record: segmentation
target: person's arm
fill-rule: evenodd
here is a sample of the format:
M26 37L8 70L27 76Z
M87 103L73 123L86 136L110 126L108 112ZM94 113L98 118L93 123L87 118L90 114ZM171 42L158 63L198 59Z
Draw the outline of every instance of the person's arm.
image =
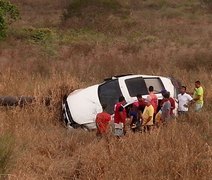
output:
M169 100L171 105L171 111L175 109L175 100L173 98L169 98L171 99Z
M123 128L125 131L125 128L126 124L125 126L126 121L124 113L124 107L121 106L119 109L119 114L122 120L123 126L124 126Z
M201 95L200 97L200 95L196 95L196 97L192 100L196 101L200 100Z
M172 98L173 101L172 106L171 108L174 109L176 108L175 104L175 100Z
M195 103L195 102L192 97L188 94L187 97L187 101L188 101L185 105L184 103L184 107L188 107L194 103Z
M96 130L98 135L100 132L100 127L98 119L99 119L98 114L97 114L95 122L96 122L96 125L97 129Z
M133 119L133 115L130 115L130 119L129 124L132 124Z

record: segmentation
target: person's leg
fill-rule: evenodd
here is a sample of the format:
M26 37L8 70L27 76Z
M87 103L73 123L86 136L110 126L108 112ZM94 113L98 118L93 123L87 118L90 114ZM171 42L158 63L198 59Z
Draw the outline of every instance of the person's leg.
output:
M183 115L183 111L178 111L178 116L182 116Z
M147 125L146 128L146 132L150 134L153 129L153 125Z
M137 132L141 132L141 123L139 119L136 124L136 130Z
M203 105L204 104L200 104L196 103L195 106L195 111L198 112L202 109Z
M115 131L114 135L118 137L120 137L124 135L123 130L123 129L116 128Z
M154 113L153 116L153 122L154 126L155 124L156 120L155 122L156 113Z

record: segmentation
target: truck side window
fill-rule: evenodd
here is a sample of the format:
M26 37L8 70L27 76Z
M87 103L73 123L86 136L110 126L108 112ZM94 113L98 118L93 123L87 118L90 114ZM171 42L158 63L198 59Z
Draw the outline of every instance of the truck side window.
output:
M128 90L131 97L135 97L137 94L141 94L144 95L148 94L147 88L145 82L143 78L139 77L136 78L126 79L125 82Z
M153 86L156 93L162 92L160 91L164 89L164 87L160 79L158 78L146 78L144 79L146 86L148 90L149 86Z

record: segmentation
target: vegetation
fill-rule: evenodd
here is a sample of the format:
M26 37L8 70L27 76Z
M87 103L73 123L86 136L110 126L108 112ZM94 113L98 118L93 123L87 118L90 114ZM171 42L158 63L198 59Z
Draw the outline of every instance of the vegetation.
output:
M0 179L1 177L1 176L5 176L5 175L8 171L8 163L10 162L12 153L13 153L13 144L14 144L11 134L7 134L5 133L4 135L0 135L0 145L1 143L0 150Z
M212 1L210 0L201 0L201 2L204 6L210 10L212 9Z
M7 37L0 44L0 95L28 95L35 96L38 100L43 96L52 96L53 104L47 108L37 102L29 107L6 109L0 106L0 173L2 178L21 179L140 179L211 179L212 165L212 123L211 119L212 99L211 53L212 39L212 16L207 4L199 0L145 0L113 0L88 1L72 0L14 0L10 2L20 7L21 19L10 25ZM127 136L123 139L118 140L111 137L109 141L97 141L94 131L89 133L81 130L69 131L62 125L60 117L61 97L65 92L70 92L74 89L81 88L100 82L105 78L117 74L128 74L126 73L150 74L166 76L174 76L187 86L189 92L193 91L195 81L200 79L205 89L205 102L203 111L196 114L191 106L189 118L178 118L177 122L156 130L150 134L132 134L128 131Z
M19 17L19 12L16 6L10 3L9 1L5 0L0 0L0 40L6 37L7 27L8 29L8 24L9 24L13 21L17 20Z

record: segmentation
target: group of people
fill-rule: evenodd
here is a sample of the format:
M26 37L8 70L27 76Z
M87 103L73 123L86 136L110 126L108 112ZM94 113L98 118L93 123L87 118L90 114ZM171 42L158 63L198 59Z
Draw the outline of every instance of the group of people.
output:
M195 111L197 112L201 110L203 106L203 99L204 91L201 85L200 81L196 81L194 90L193 97L186 92L186 86L181 86L180 92L176 100L170 96L170 92L166 90L161 91L163 99L159 101L157 96L154 92L154 87L152 86L149 87L149 92L148 96L144 99L141 94L137 94L137 101L132 104L127 108L125 108L126 101L123 96L119 97L119 102L115 104L114 111L114 135L118 137L124 136L126 132L126 127L129 123L130 129L134 132L150 132L154 128L170 122L175 119L176 113L174 113L175 108L175 102L179 103L178 104L177 113L179 116L183 116L188 114L189 106L195 103ZM97 132L97 136L101 137L108 134L110 127L111 115L106 112L107 105L102 105L103 112L97 114L96 119Z

